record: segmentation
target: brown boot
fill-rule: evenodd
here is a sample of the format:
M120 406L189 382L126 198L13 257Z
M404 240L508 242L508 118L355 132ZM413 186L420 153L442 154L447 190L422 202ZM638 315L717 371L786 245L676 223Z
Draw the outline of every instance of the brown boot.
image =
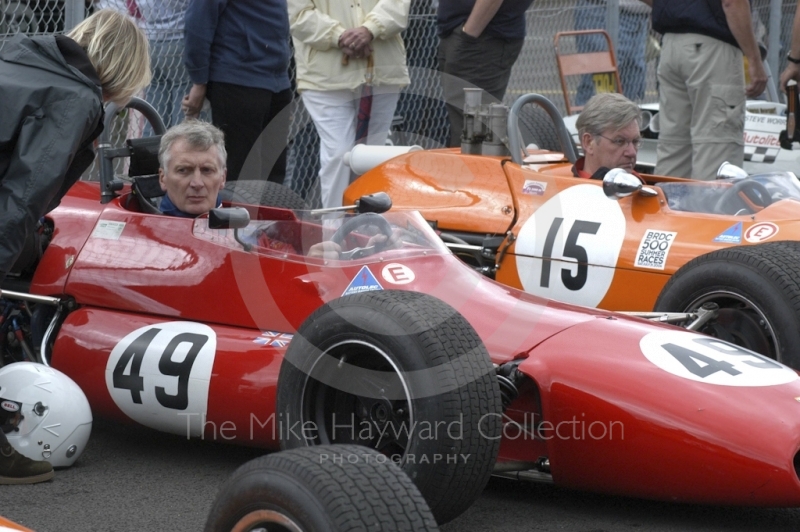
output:
M54 476L54 472L50 463L46 461L35 461L19 453L8 442L3 442L0 446L0 485L23 484L31 484L51 480Z

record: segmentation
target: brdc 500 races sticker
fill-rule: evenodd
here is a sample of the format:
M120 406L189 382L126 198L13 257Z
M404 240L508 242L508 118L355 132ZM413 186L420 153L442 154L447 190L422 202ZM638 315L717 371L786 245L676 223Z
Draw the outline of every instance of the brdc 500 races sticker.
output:
M795 371L773 360L749 350L708 336L678 330L653 332L644 336L640 342L640 348L645 357L658 367L674 375L691 380L716 385L750 387L770 386L788 383L797 379L798 375Z
M677 234L676 232L652 230L647 229L641 241L636 255L635 264L636 267L664 270L671 246Z

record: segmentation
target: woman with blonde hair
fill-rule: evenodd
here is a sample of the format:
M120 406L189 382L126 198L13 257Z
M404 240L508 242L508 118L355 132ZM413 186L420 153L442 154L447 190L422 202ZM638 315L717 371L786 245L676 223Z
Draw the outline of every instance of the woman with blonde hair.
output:
M39 219L58 205L63 196L94 160L93 142L103 129L103 103L112 101L123 106L151 80L147 39L130 17L111 10L100 10L82 22L66 35L28 36L21 34L6 42L0 51L0 286L8 272L12 271L28 235L34 232ZM30 460L14 450L0 431L0 484L35 483L53 478L53 470L49 463Z

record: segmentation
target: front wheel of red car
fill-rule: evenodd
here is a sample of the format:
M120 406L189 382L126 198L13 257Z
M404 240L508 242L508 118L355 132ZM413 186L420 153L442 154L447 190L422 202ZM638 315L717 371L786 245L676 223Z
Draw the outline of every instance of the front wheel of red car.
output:
M773 242L750 246L739 246L718 250L696 258L679 269L665 286L655 305L655 311L694 312L706 303L716 303L719 307L718 317L705 325L700 331L770 357L796 369L800 369L800 242Z
M342 532L354 530L410 531L435 532L438 528L425 500L411 481L397 466L375 451L352 445L335 445L291 450L272 454L252 460L239 467L223 485L214 502L205 527L205 532Z
M436 298L420 293L397 291L375 291L346 296L327 303L308 318L293 339L281 367L278 386L277 409L281 424L281 444L284 449L313 445L347 443L371 447L399 464L421 491L439 524L452 520L468 508L485 487L498 454L501 432L501 401L495 373L485 347L470 324L456 310Z

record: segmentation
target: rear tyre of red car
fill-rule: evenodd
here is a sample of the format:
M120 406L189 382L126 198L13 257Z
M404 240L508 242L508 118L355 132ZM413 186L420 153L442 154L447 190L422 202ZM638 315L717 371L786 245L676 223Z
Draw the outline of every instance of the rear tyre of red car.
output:
M243 532L261 530L273 532L340 532L362 530L403 531L437 531L438 527L424 499L414 484L401 469L381 454L373 450L353 445L331 445L290 450L261 457L246 463L237 469L223 485L214 502L205 527L206 532Z
M306 320L290 344L279 375L277 410L282 430L280 436L283 449L334 443L353 443L373 448L397 462L419 488L440 524L450 521L468 508L481 493L491 474L499 449L501 430L501 400L493 366L483 344L470 324L454 308L427 294L399 291L374 291L342 297L321 307Z
M678 270L664 287L655 305L655 311L691 312L710 302L717 303L720 308L719 316L700 331L768 356L796 369L800 369L800 242L773 242L750 246L738 246L715 251L693 259Z
M302 210L307 208L302 197L291 189L283 185L269 181L239 180L226 182L221 193L223 200L239 203L298 210Z

